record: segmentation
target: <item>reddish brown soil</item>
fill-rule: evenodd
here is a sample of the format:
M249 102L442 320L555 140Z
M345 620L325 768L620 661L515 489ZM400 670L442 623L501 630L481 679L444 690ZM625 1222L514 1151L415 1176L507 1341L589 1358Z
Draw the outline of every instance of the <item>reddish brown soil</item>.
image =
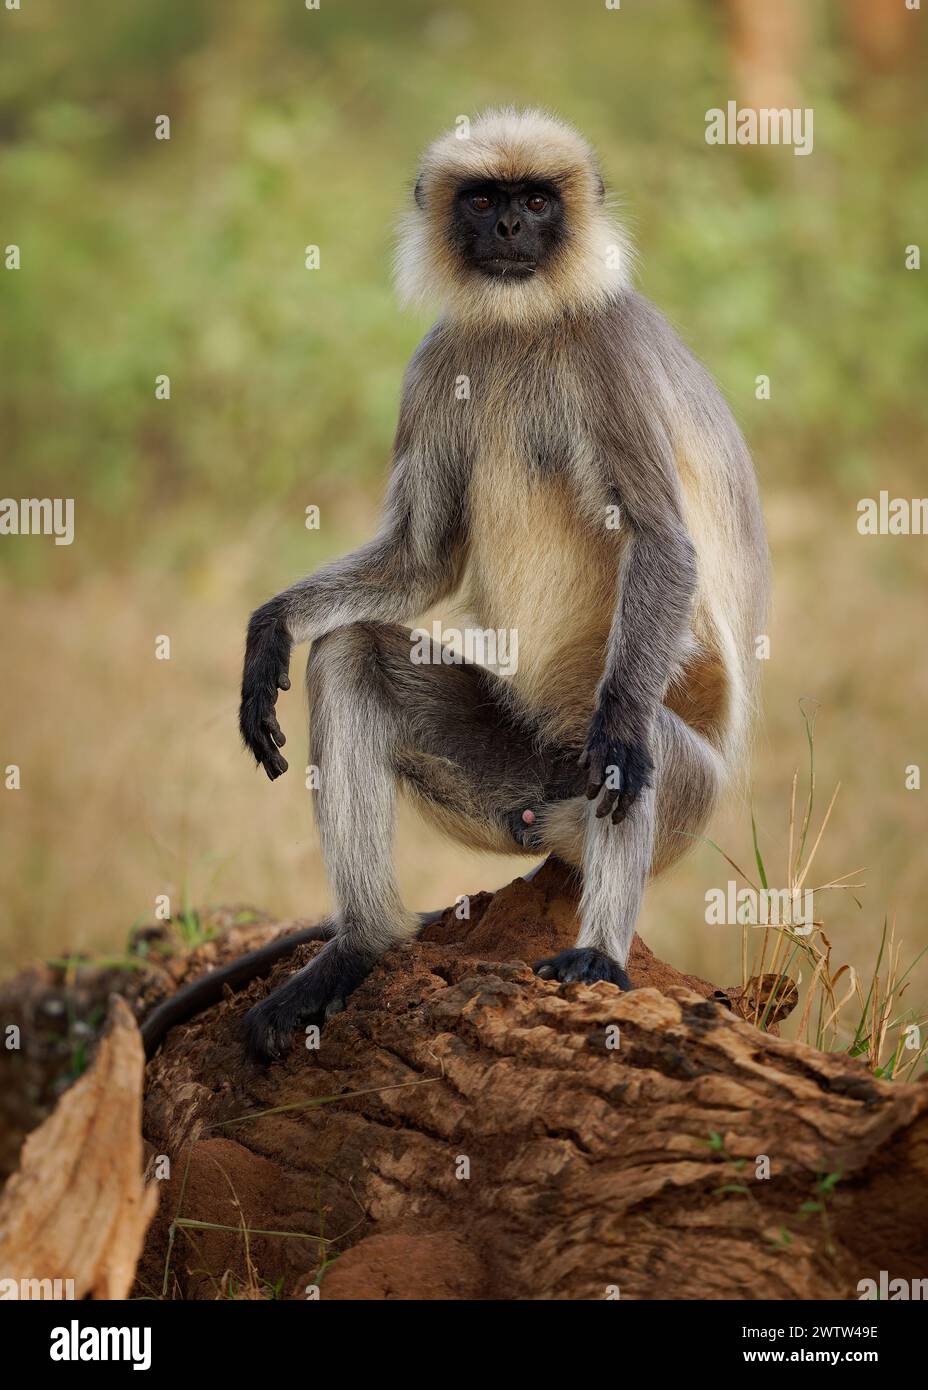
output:
M618 1287L623 1298L729 1298L854 1297L856 1280L888 1268L892 1276L921 1277L928 1238L928 1087L878 1083L859 1063L763 1034L739 1017L709 983L680 975L636 941L630 965L635 991L540 981L526 963L573 943L575 901L563 879L547 870L535 880L472 899L469 921L448 913L419 940L392 952L323 1031L318 1051L297 1036L287 1058L268 1069L244 1061L239 1028L246 1008L320 948L310 944L271 976L172 1032L147 1070L144 1128L152 1173L157 1156L171 1160L139 1272L139 1291L176 1297L401 1298L604 1298ZM260 924L231 930L209 950L214 962L251 949L275 930ZM814 1211L822 1175L842 1174ZM770 1156L770 1179L755 1177L760 1154Z

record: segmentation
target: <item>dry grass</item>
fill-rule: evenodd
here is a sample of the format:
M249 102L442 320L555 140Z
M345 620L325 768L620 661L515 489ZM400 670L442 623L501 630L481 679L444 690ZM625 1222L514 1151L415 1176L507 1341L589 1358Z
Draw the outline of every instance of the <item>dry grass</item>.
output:
M724 851L714 846L755 896L772 889L785 891L783 918L761 924L750 916L741 925L741 984L752 984L753 1023L762 1029L777 1018L778 1004L794 991L801 1008L789 1022L789 1034L822 1050L845 1050L854 1056L863 1056L874 1074L891 1079L915 1079L928 1044L921 1037L928 1023L924 1009L905 1010L902 1003L912 975L928 948L924 947L906 969L901 964L902 945L895 942L895 927L884 923L876 961L868 972L849 963L837 965L821 912L823 894L848 891L860 907L858 892L865 886L858 869L813 886L809 876L834 810L840 787L835 788L810 844L816 798L815 741L816 710L802 709L808 748L808 770L804 808L797 818L798 771L793 775L788 818L788 847L783 875L774 879L765 860L753 815L751 827L756 875L746 871ZM887 1059L886 1051L891 1036L894 1046Z

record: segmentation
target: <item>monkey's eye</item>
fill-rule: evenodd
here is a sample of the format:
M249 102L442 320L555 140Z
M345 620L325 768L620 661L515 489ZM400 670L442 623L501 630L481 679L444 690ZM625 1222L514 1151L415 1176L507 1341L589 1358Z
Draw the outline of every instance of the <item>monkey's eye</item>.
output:
M492 207L492 201L489 196L482 194L477 194L471 197L470 202L473 209L479 212L486 212Z
M547 207L547 199L540 194L530 195L526 202L526 207L534 213L540 213Z

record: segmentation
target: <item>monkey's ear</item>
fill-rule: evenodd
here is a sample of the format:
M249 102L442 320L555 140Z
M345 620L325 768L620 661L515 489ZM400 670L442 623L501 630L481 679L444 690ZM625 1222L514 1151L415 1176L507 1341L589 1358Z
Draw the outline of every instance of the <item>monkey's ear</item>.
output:
M417 205L421 210L425 210L425 199L423 183L423 177L421 174L417 179L414 190L414 198Z

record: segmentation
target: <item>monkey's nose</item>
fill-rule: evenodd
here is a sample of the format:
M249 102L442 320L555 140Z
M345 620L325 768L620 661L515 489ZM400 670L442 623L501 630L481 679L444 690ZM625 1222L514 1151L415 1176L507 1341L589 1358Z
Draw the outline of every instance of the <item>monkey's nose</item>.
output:
M496 231L499 236L504 239L509 239L517 235L521 229L521 225L519 219L513 219L509 222L501 218L497 225Z

